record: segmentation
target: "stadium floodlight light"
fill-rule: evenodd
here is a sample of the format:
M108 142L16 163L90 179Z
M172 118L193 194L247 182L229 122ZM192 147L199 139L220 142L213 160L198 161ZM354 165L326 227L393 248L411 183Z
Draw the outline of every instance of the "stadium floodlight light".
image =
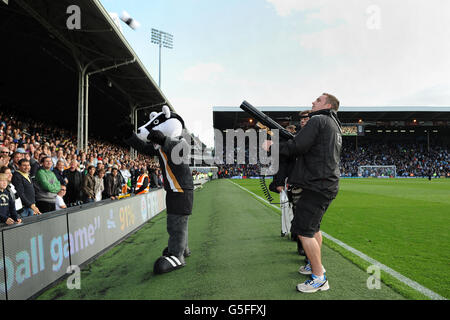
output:
M173 35L170 34L166 32L152 28L151 31L151 43L153 43L159 45L159 80L158 85L161 89L161 48L163 47L169 49L173 49Z

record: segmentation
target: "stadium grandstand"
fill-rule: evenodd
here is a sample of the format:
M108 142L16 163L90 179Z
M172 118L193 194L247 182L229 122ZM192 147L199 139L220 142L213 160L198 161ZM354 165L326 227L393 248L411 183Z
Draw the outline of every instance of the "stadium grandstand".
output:
M2 23L2 38L5 50L0 53L3 64L0 96L2 107L11 107L28 116L54 121L77 132L77 147L84 149L90 136L114 138L114 131L110 129L111 124L123 119L129 119L138 126L146 122L151 111L159 111L164 103L174 110L170 103L152 79L149 73L99 1L76 1L82 13L81 29L67 29L67 8L73 3L69 1L24 1L18 0L1 6L0 15Z
M65 274L64 266L77 261L81 264L91 259L128 235L164 209L163 177L157 159L141 155L125 145L114 129L115 125L129 121L137 128L147 122L152 111L160 112L164 105L176 112L123 35L118 25L98 0L75 1L82 14L81 28L68 28L68 9L73 1L34 0L0 1L0 20L2 75L0 82L0 166L5 173L20 180L19 168L22 157L30 161L31 169L27 180L31 179L31 196L18 190L16 206L20 218L23 214L23 223L18 225L1 225L0 240L5 242L0 252L2 261L6 261L23 249L23 244L11 239L17 236L35 242L39 233L45 247L58 232L70 238L72 249L57 268L49 268L51 257L46 255L40 263L42 275L13 279L8 277L19 265L14 261L4 267L6 276L0 274L0 299L26 299ZM36 173L46 158L52 160L49 164L58 181L51 180L56 185L65 187L62 194L53 192L49 207L40 190L41 185ZM85 224L87 228L100 228L100 221L108 221L103 230L120 227L120 232L98 235L102 240L91 239L91 248L87 250L87 242L78 247L75 225ZM149 179L144 202L139 204L132 197L139 186L138 178L148 172ZM95 212L99 206L106 206L94 224L80 220L82 215ZM102 188L98 190L89 185L88 178L91 165L95 168L95 179L100 179ZM208 170L202 167L194 167L191 170L195 180L205 180ZM187 129L192 138L193 153L207 147ZM132 207L145 208L147 214L135 216ZM64 201L55 205L55 196L61 197ZM100 219L101 214L107 214L109 218ZM28 195L36 199L28 203ZM57 224L64 219L67 223Z
M341 177L395 176L400 177L450 177L450 170L448 149L450 141L450 107L418 106L405 106L353 107L343 106L339 108L338 116L343 126L343 147L341 155ZM214 106L213 111L213 122L214 128L222 131L240 129L246 130L255 127L256 121L238 107L230 107ZM305 107L258 107L263 112L283 126L294 125L299 129L299 111L310 110ZM258 165L232 165L228 164L219 167L219 177L257 176L259 174Z

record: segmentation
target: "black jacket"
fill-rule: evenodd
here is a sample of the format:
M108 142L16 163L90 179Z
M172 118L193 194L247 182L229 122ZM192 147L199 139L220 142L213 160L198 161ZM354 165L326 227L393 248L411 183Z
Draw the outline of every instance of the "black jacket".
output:
M150 187L152 188L156 188L160 187L157 175L156 174L154 171L152 171L149 173L150 183Z
M36 202L35 197L35 191L33 183L30 176L30 181L27 180L20 172L16 171L13 175L11 184L12 183L16 189L17 193L19 196L22 202L24 208L30 208L30 206Z
M271 182L269 186L269 190L273 192L279 193L279 192L276 188L280 186L284 187L285 185L286 179L289 175L292 170L293 170L296 159L295 157L291 158L280 157L279 162L279 168L278 172L274 175L273 176L273 181Z
M31 179L34 179L35 176L40 167L39 164L40 163L33 158L30 159L30 164L31 168L30 170L30 174L29 174Z
M114 177L112 173L107 175L104 178L104 184L103 199L107 199L113 196L117 196L120 194L121 190L121 176L118 174Z
M71 171L70 169L66 169L63 173L68 180L66 196L64 198L65 203L68 204L74 203L82 200L82 190L83 174L77 170Z
M66 171L62 170L64 171L59 171L58 169L54 168L53 171L54 173L61 185L66 185L66 180L65 182L66 177L64 173Z
M16 221L18 220L18 218L15 207L15 202L12 198L9 191L6 189L2 191L0 191L0 222L5 223L9 217Z
M302 188L322 193L329 199L335 199L339 188L339 181L340 173L339 169L340 155L342 144L342 139L340 123L335 112L330 110L323 110L320 114L312 115L310 119L303 129L296 135L294 139L280 143L280 147L279 151L280 157L288 157L298 156L294 167L288 179L288 183L292 185L296 185Z

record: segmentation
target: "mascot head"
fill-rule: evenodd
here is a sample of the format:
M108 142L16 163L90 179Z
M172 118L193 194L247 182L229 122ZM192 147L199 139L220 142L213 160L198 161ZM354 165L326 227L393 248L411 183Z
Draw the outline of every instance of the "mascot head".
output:
M144 125L137 129L137 135L141 140L145 142L150 142L147 138L150 130L157 130L162 132L166 136L174 138L174 137L181 136L184 128L184 122L182 118L177 114L170 111L169 107L163 105L162 112L158 113L153 111L150 115L150 121Z

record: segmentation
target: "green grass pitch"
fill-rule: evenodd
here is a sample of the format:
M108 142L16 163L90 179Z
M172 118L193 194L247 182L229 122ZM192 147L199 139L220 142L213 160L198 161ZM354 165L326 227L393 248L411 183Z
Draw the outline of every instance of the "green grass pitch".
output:
M323 245L323 261L330 283L330 290L313 294L303 294L296 292L295 285L308 279L297 272L304 258L297 255L295 242L280 237L281 223L280 214L227 180L208 182L201 190L195 192L194 210L189 223L189 244L193 255L188 258L186 267L171 273L157 276L152 273L153 263L160 255L167 243L165 212L148 222L142 229L83 269L81 275L81 290L67 290L65 280L42 294L38 299L233 299L301 300L310 299L397 299L414 298L414 295L402 294L383 283L380 289L369 290L366 284L369 274L341 254L327 245ZM442 276L448 269L448 203L448 181L394 180L342 180L340 193L325 216L322 225L324 231L445 297L449 296L449 285ZM261 194L257 180L234 180L256 193ZM417 210L420 202L422 209Z
M340 179L340 191L328 210L322 222L321 229L334 237L338 239L446 298L450 298L450 281L446 276L450 270L450 179L434 179L430 181L426 179ZM243 181L237 181L253 192L262 195L259 185L259 181ZM280 198L274 197L276 202Z

